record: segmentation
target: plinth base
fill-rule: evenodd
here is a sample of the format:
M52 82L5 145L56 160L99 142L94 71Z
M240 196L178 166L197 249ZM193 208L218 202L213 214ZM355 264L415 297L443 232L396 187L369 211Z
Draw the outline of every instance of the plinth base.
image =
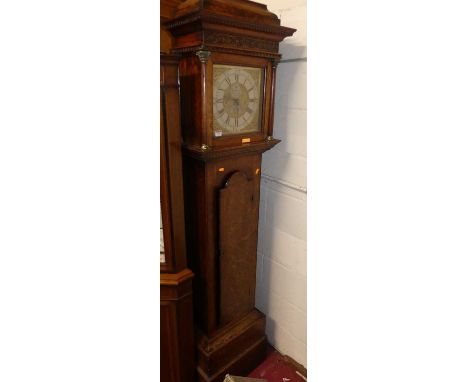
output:
M198 342L198 360L197 373L199 382L222 382L226 374L242 375L246 375L265 359L266 355L267 343L265 333L265 315L255 309L239 320L229 324L223 328L213 336L208 338L206 335L199 335Z

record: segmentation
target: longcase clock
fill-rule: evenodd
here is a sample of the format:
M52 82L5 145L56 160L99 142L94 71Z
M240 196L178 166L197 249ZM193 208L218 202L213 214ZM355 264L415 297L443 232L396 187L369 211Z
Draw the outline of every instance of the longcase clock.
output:
M173 53L180 55L179 72L183 145L183 160L187 254L188 264L194 273L194 302L197 333L197 377L199 381L222 381L226 373L242 375L249 371L264 358L266 349L265 316L255 308L255 287L261 166L262 153L279 143L273 136L273 114L276 66L280 58L278 52L279 42L296 30L281 26L278 18L264 5L245 0L187 0L180 4L173 18L164 25L173 36Z
M186 255L184 213L182 169L182 158L180 144L180 125L178 71L178 56L161 54L161 83L160 87L161 101L160 105L161 115L160 143L161 205L160 287L161 361L161 381L168 382L181 382L192 381L195 373L193 329L192 283L193 273L187 268Z

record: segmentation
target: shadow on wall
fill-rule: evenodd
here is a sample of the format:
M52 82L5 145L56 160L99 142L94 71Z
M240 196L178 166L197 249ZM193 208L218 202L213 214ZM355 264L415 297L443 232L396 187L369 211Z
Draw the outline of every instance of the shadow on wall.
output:
M282 61L287 60L298 60L303 59L305 60L307 56L307 47L302 45L289 44L287 42L280 44L281 50L280 48L280 52L282 55Z
M275 101L275 119L273 136L283 141L263 156L258 253L257 293L256 306L267 315L267 334L269 342L281 352L290 356L303 365L306 364L306 176L306 139L307 135L306 116L306 89L306 46L284 42L280 45L284 60L278 65Z
M263 163L263 174L290 184L299 186L305 191L306 167L306 142L307 82L306 45L284 44L286 48L282 49L291 53L293 58L287 58L278 65L275 97L274 124L273 136L283 141L271 150L265 153Z

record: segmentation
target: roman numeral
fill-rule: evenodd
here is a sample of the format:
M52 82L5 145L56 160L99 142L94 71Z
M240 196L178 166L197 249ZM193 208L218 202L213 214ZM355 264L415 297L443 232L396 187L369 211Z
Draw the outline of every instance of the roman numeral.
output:
M221 111L216 111L215 114L215 118L217 119L221 119L219 118L223 117L224 113L224 109L219 110Z

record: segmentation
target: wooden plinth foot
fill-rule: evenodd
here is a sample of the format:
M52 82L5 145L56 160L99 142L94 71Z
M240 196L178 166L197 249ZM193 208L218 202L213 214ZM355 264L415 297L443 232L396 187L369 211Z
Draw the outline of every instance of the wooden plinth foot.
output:
M198 342L198 358L197 373L199 382L222 382L226 373L237 375L246 375L265 359L267 344L265 333L265 318L264 314L255 309L236 322L229 324L214 335L209 337L203 335L199 335Z

